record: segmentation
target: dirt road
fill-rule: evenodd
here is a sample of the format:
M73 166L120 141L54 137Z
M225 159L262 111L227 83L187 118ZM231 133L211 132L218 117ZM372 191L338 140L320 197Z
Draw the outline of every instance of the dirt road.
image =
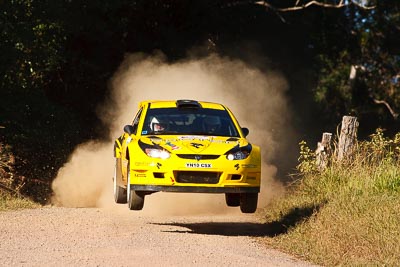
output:
M233 214L227 215L163 216L146 215L145 213L130 211L125 207L116 206L108 208L73 208L47 207L39 209L4 212L0 212L0 266L312 266L277 251L269 249L258 243L254 237L264 235L265 231L264 226L259 223L255 215Z

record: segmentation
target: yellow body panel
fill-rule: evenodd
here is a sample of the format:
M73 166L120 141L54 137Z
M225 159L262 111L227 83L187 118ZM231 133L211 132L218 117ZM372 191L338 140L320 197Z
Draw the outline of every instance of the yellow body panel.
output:
M154 100L150 101L143 101L139 104L139 108L140 107L150 104L151 106L151 108L171 108L176 107L176 101L165 101ZM224 108L223 104L222 106L221 104L208 102L198 101L203 108L207 108L214 109L223 110Z

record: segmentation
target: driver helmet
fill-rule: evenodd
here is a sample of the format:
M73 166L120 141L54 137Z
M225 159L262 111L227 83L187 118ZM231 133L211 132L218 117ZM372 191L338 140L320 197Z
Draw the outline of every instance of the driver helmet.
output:
M167 127L167 123L159 118L153 117L153 118L150 123L150 127L151 131L156 132L160 132L165 131Z
M219 130L220 126L221 126L221 122L219 117L217 116L208 116L203 119L204 130L207 132L213 133Z

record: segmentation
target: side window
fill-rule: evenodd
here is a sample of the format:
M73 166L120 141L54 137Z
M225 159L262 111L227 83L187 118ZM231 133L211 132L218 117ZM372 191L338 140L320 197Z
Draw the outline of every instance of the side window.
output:
M136 135L138 127L138 126L142 112L143 108L141 108L136 115L132 123L134 130L134 134Z

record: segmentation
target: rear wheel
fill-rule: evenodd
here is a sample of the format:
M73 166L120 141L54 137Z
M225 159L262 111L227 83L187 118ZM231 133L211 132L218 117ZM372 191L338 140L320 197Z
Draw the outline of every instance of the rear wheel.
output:
M131 210L141 210L143 209L145 196L144 192L140 191L135 191L131 186L129 164L128 162L128 175L127 192L127 196L128 208Z
M240 209L242 213L253 213L255 212L257 208L258 198L258 193L241 193L240 196Z
M120 187L117 182L122 180L121 177L122 176L121 171L121 167L120 160L118 159L116 159L114 173L113 182L113 186L114 198L115 202L120 204L125 203L127 203L127 192L126 188Z
M240 194L236 193L225 193L225 198L227 206L232 207L236 207L240 206Z

